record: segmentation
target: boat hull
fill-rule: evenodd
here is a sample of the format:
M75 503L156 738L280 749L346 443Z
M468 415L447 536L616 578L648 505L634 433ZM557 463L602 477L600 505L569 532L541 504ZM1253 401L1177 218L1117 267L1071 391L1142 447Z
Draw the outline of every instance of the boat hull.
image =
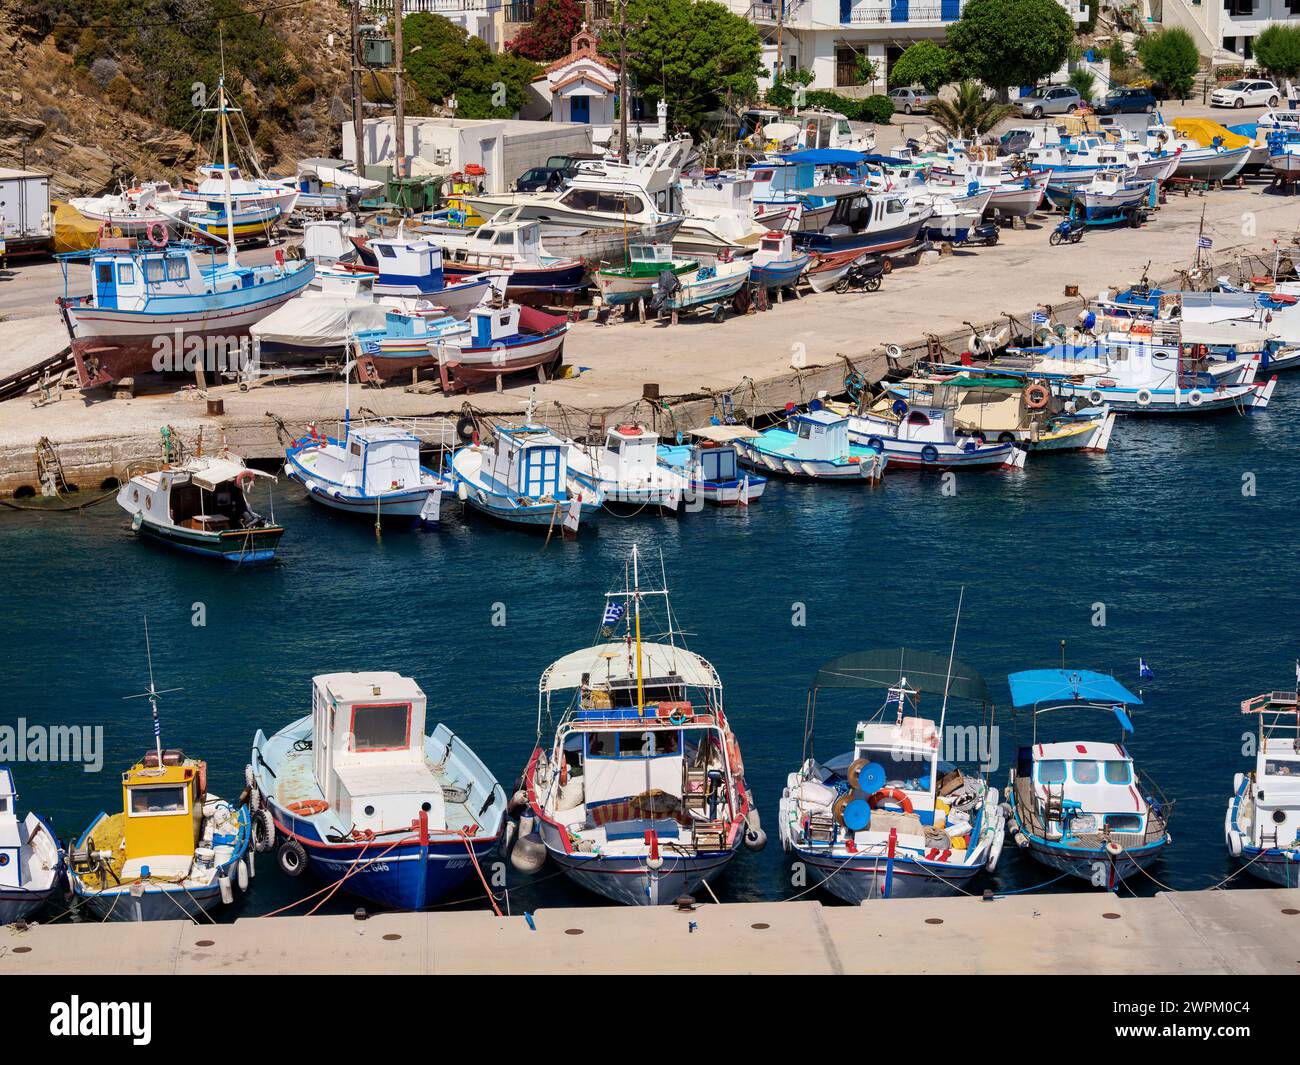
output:
M690 895L723 872L734 857L740 843L730 851L714 852L688 857L665 857L662 868L650 871L641 857L611 858L567 854L547 841L548 851L557 864L572 881L585 889L623 905L640 906L671 905L682 895Z
M888 898L932 898L952 896L963 892L968 884L983 868L983 864L966 866L921 862L908 858L895 857L890 870L890 860L884 856L851 861L813 849L796 847L794 852L826 891L851 904Z
M57 885L53 884L49 887L41 891L20 889L0 889L0 927L24 920L36 913L55 892Z
M498 378L532 370L546 371L558 368L563 359L563 346L568 326L561 326L546 332L505 346L487 347L464 347L451 343L433 344L431 355L439 368L444 394L467 391L481 385L494 385Z
M143 538L183 552L238 565L268 562L272 560L284 531L283 527L273 526L252 529L208 532L142 520L138 531Z
M1210 181L1226 181L1236 176L1248 161L1252 150L1248 145L1238 149L1221 152L1206 150L1199 152L1185 150L1181 153L1175 175L1182 178Z
M928 221L928 215L888 229L855 233L796 233L793 238L798 246L826 255L850 251L861 253L881 253L900 249L913 244Z
M1103 849L1097 850L1061 847L1030 838L1027 847L1031 857L1045 866L1102 888L1113 889L1121 882L1133 877L1156 862L1165 843L1158 842L1139 849L1126 851L1121 857L1112 859Z
M209 914L223 906L219 886L215 884L210 888L200 890L177 888L149 888L136 898L127 888L106 892L85 892L78 886L75 891L78 899L100 922L129 922L168 921Z
M507 295L518 298L536 294L563 294L580 292L587 287L586 266L580 262L566 263L562 265L527 267L515 266L508 269ZM490 268L444 260L443 271L448 283L466 281Z

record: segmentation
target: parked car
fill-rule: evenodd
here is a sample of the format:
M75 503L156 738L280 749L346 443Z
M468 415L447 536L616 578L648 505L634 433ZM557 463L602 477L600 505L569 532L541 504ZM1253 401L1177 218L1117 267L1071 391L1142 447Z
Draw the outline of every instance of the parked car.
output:
M549 166L531 168L518 178L515 184L515 191L524 192L554 191L560 188L564 183L567 176L565 171L561 168Z
M1096 110L1098 114L1119 114L1154 113L1158 107L1158 101L1151 89L1131 87L1119 87L1108 92L1102 102L1097 105Z
M1274 82L1260 79L1240 79L1215 89L1211 95L1210 102L1212 106L1240 108L1248 106L1260 106L1277 107L1282 95Z
M929 92L921 87L909 87L907 88L897 88L890 91L888 95L893 105L896 113L911 114L919 112L929 112L936 98L935 94Z
M1040 118L1046 115L1074 113L1083 105L1084 101L1078 92L1071 86L1040 86L1027 95L1020 97L1016 102L1025 117Z

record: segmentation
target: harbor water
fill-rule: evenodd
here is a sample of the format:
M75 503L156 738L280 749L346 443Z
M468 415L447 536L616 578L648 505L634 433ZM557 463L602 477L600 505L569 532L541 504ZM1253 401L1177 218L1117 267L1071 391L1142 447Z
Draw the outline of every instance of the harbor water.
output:
M1 724L103 726L102 771L71 764L14 761L20 811L36 809L71 843L99 810L120 808L120 774L154 742L147 700L126 699L149 684L142 624L148 616L157 686L183 689L160 700L162 742L209 761L211 790L230 798L239 792L254 730L273 731L306 713L313 673L394 669L415 678L429 696L429 722L445 721L471 745L509 790L535 745L538 676L552 660L591 642L634 542L656 570L661 552L675 612L689 646L716 664L769 842L763 853L742 852L714 889L722 901L775 900L803 893L779 845L774 820L785 777L799 764L807 686L820 662L853 650L902 646L947 653L959 590L966 589L956 655L985 674L999 704L1000 757L993 781L1004 788L1017 737L1004 677L1013 670L1060 665L1062 639L1068 664L1111 672L1144 697L1129 746L1139 766L1176 802L1166 856L1123 891L1208 888L1231 874L1222 823L1234 773L1250 768L1242 743L1255 723L1238 712L1242 697L1291 685L1300 638L1290 539L1300 482L1294 447L1300 381L1284 381L1262 414L1119 421L1107 455L1031 456L1023 473L887 474L883 488L773 482L761 502L747 509L713 509L669 519L606 515L574 543L490 525L447 499L440 529L376 534L370 524L314 508L283 476L274 490L274 513L287 530L274 564L240 571L139 542L113 500L80 512L0 511L0 642L9 656ZM827 757L849 748L854 722L878 709L877 696L835 691L819 699L816 752ZM532 877L507 870L509 910L606 903L573 887L550 863ZM317 888L309 879L289 880L262 854L252 892L218 918L276 911ZM1008 845L996 874L978 877L974 889L1034 890L1053 876ZM1117 739L1116 722L1096 714L1073 720L1080 738ZM976 724L977 711L959 705L949 723ZM485 906L473 884L452 905ZM324 912L347 912L357 904L339 894ZM1155 678L1138 679L1140 656Z

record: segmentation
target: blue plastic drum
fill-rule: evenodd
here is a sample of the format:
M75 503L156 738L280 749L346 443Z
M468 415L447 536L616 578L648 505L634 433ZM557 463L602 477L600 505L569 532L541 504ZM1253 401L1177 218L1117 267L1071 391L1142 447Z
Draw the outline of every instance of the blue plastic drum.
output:
M858 781L858 788L864 794L869 796L880 790L886 784L886 774L884 768L876 763L869 763L860 770Z
M855 832L865 830L869 825L871 818L871 809L869 803L862 799L854 799L845 805L842 816L845 827L850 831Z

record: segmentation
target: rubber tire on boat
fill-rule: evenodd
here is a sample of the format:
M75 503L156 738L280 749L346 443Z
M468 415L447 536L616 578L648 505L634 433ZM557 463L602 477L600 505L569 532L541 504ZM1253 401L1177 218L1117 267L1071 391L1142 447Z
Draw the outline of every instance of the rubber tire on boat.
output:
M1089 393L1088 398L1089 402L1094 406L1098 406L1102 404L1105 398L1101 392L1094 389Z
M295 878L300 876L305 872L308 862L306 849L298 840L289 838L282 841L277 851L277 862L282 871L288 876Z
M468 443L472 440L474 432L474 420L469 414L464 414L456 421L455 431L458 439L463 443Z
M1010 443L1015 441L1015 435L1007 430L999 434L998 439L998 443Z
M929 463L933 463L937 461L939 457L938 450L932 445L928 444L923 447L921 452L921 456L924 462Z
M259 853L269 852L275 844L275 827L273 815L270 810L264 808L252 816L252 838L255 851Z
M265 807L265 799L259 787L253 786L249 795L248 804L251 811L255 813L261 810Z
M884 449L882 439L878 437L870 437L866 443L867 448L877 454L882 454Z

